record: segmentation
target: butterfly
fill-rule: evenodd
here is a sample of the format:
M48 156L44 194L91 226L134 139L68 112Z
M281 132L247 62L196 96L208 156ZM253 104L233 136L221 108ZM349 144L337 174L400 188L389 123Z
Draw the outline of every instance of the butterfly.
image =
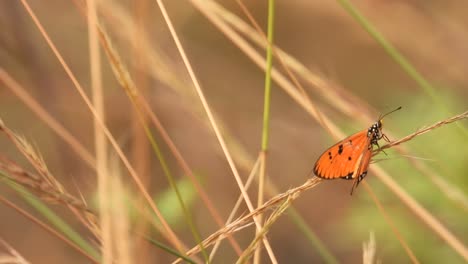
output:
M382 119L389 114L401 109L399 106L398 108L383 115L373 124L369 128L356 133L340 141L326 150L319 158L314 165L314 174L320 178L327 179L334 179L339 178L349 180L354 180L351 190L351 196L354 190L365 177L372 157L374 145L380 148L378 141L382 138L388 142L390 141L382 131Z

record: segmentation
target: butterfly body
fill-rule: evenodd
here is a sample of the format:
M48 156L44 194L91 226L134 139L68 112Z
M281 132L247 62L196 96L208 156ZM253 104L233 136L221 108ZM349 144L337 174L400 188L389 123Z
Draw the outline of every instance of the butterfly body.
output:
M374 145L378 147L378 140L383 138L387 139L382 132L382 120L379 120L367 129L356 133L340 141L325 151L318 159L314 166L314 172L316 176L326 179L334 179L339 178L354 181L351 191L351 195L354 189L365 177L371 160Z

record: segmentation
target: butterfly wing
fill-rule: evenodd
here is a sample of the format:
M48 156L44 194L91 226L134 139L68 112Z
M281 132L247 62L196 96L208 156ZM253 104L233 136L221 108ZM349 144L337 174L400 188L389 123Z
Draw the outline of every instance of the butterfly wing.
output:
M337 143L325 151L316 162L314 168L314 172L318 177L326 179L344 178L345 179L353 179L365 172L366 172L371 158L372 151L368 151L371 146L371 141L367 134L367 130L364 130L348 137Z

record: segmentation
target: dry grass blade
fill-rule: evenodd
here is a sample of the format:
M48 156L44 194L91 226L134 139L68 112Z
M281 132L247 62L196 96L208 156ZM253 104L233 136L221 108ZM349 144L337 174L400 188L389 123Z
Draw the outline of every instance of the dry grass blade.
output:
M11 246L4 240L0 238L0 242L10 255L0 255L0 263L12 263L25 264L29 264L29 262Z
M363 264L372 264L377 263L376 258L376 245L375 236L373 232L370 232L369 242L366 243L365 241L363 244Z
M8 251L9 255L5 254L6 255L0 254L0 263L5 263L28 264L30 263L23 257L12 247L5 241L2 239L0 239L0 242L7 251Z

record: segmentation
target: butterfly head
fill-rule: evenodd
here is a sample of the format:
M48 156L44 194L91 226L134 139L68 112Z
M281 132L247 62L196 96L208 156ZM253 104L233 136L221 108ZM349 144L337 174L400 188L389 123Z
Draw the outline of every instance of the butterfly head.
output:
M373 145L378 145L377 142L379 140L384 137L384 135L382 131L383 122L383 118L389 114L401 109L401 106L381 116L378 121L373 124L368 130L367 135L370 138L372 146Z
M378 140L379 140L383 137L382 128L382 120L380 120L378 121L368 128L367 136L371 139L371 143L374 144L376 144Z

